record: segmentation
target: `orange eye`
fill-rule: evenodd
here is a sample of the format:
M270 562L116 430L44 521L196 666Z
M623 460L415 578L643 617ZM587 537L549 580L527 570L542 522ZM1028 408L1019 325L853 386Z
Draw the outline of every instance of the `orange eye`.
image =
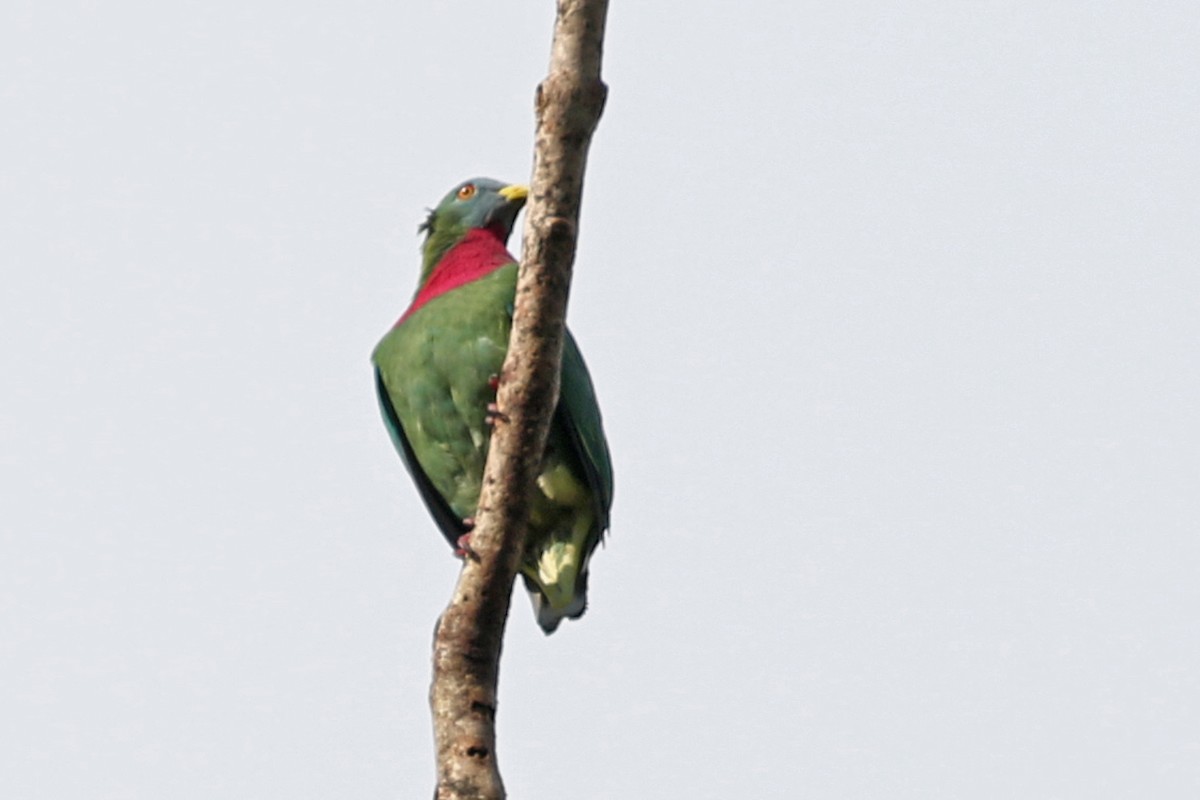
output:
M477 189L475 185L469 183L462 186L457 193L457 198L460 200L468 200L475 196Z

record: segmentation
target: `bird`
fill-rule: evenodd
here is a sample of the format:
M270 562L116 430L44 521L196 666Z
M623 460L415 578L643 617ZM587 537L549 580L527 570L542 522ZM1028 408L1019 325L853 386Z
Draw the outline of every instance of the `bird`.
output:
M464 181L449 191L418 229L424 235L420 279L411 303L372 352L377 396L385 427L435 523L459 556L470 555L469 537L479 498L490 435L501 414L495 406L495 395L510 336L518 270L517 259L506 249L515 221L529 194L528 187L480 177ZM531 514L519 572L530 595L538 626L549 636L565 618L576 619L586 611L590 559L608 529L613 493L612 463L592 380L572 333L565 330L560 374L560 391L532 497Z

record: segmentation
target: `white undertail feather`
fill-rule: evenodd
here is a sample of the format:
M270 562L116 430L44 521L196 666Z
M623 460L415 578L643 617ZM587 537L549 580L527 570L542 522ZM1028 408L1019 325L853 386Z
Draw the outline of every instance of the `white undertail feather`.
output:
M568 538L551 537L543 546L534 569L525 566L523 572L537 588L530 591L539 626L547 633L554 632L563 618L575 618L581 616L586 607L586 593L581 589L579 578L586 570L590 554L584 554L584 545L593 526L593 515L588 511L576 516Z

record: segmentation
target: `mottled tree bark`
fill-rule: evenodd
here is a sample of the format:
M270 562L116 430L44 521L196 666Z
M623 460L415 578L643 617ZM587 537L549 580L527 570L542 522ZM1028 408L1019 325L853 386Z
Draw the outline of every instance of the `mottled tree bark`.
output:
M606 88L599 78L607 0L559 0L549 72L536 93L537 128L532 182L525 223L523 261L519 275L513 329L498 391L499 418L493 431L471 546L477 557L466 558L453 598L439 621L435 635L431 697L438 766L437 800L499 800L506 796L496 760L494 723L500 650L514 580L523 548L531 497L558 391L558 372L587 151L604 104Z

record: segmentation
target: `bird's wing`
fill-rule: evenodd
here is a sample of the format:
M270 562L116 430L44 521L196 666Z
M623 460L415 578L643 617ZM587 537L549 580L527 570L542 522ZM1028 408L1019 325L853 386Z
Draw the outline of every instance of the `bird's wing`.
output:
M469 531L467 527L455 514L446 501L434 486L418 462L391 400L381 372L377 367L375 373L378 399L386 426L396 449L418 488L420 494L440 530L453 547L457 547L458 538Z
M590 374L572 334L567 330L564 335L559 401L555 414L556 420L567 433L585 471L587 481L597 502L597 517L600 531L607 530L613 493L613 473L607 442L603 430L601 416Z

